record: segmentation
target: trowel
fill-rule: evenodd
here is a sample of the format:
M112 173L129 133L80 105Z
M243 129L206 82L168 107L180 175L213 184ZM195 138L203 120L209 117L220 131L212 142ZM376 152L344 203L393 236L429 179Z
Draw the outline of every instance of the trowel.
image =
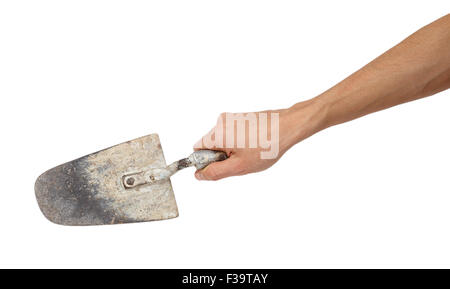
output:
M182 169L193 166L200 170L212 162L225 160L227 156L224 152L209 150L199 150L194 152L188 157L167 165L163 153L158 134L151 134L88 155L51 169L39 176L35 184L35 192L40 209L47 219L55 223L65 225L97 225L141 222L174 218L178 216L178 211L170 179L173 174Z

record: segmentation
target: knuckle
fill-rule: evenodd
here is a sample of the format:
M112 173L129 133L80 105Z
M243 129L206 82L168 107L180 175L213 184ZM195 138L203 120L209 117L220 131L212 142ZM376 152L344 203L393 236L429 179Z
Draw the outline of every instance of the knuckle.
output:
M213 177L208 180L215 181L216 181L220 179L219 177Z

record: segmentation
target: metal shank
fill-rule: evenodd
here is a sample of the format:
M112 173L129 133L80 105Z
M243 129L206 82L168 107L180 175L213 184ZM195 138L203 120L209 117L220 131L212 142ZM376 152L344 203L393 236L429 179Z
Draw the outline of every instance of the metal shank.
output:
M206 150L200 150L194 152L188 157L175 162L164 168L159 168L148 170L144 170L134 173L128 173L123 176L122 180L124 188L128 189L133 188L138 186L150 184L167 180L174 174L180 170L194 165L198 169L203 169L212 162L225 160L227 157L226 153L220 151Z

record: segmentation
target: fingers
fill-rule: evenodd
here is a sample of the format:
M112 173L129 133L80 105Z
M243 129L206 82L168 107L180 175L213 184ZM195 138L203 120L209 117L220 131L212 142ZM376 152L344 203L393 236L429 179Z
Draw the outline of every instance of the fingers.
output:
M225 152L229 157L232 152L234 148L225 148L222 146L217 146L217 144L213 141L209 141L207 140L215 139L215 135L214 128L212 130L201 139L195 143L193 147L194 151L196 151L206 149L212 150L221 151Z
M215 126L205 135L201 139L196 142L194 146L194 150L207 149L216 150L220 150L230 152L223 148L225 147L224 142L226 133L225 122L225 117L226 113L221 113L218 118ZM233 127L230 128L233 129ZM234 132L234 130L231 131Z
M231 157L223 161L215 162L210 164L205 168L196 172L195 175L198 180L218 180L224 178L243 174L244 170L244 166L243 165L242 160L234 155L231 156Z
M205 135L194 144L194 150L209 149L214 149L214 143L209 143L207 140L211 139L215 137L215 127L214 127Z

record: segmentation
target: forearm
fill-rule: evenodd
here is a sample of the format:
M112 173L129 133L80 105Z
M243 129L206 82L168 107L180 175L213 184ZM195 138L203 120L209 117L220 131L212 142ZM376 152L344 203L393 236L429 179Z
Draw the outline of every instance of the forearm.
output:
M424 27L335 86L312 100L308 101L317 115L314 120L315 124L310 134L330 126L342 123L383 109L431 95L450 87L450 14ZM302 109L303 103L292 106L289 110L294 114ZM298 136L299 142L304 136Z

